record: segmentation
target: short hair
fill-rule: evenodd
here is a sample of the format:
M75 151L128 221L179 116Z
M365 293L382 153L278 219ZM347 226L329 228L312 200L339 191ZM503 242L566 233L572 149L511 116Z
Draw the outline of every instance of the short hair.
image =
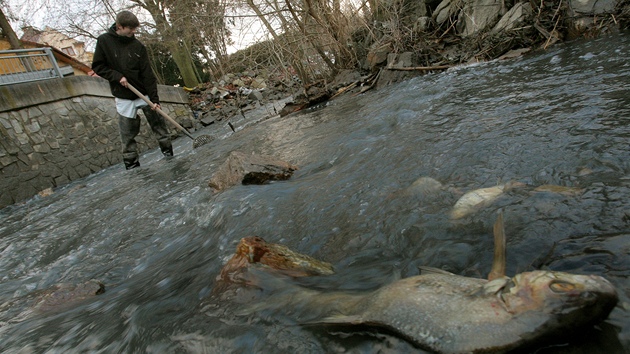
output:
M116 24L117 24L122 27L136 28L140 26L139 20L138 19L132 12L128 11L122 11L116 15Z

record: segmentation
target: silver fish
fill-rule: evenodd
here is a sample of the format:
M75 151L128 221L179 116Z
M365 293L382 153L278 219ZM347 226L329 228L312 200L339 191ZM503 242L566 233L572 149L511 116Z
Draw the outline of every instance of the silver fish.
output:
M542 270L521 273L511 278L505 276L505 238L502 213L500 213L494 228L495 238L495 257L490 280L460 276L437 269L423 268L424 274L399 280L366 294L355 294L344 292L324 292L301 288L291 291L285 299L275 298L274 302L286 308L291 307L299 317L309 324L325 324L364 325L388 328L420 347L439 353L500 353L536 343L545 338L567 330L596 324L606 319L619 300L613 285L601 276L593 275L580 275Z
M311 303L320 309L328 304L330 313L336 314L311 322L325 324L359 324L388 328L421 347L439 353L456 353L503 352L533 343L544 337L569 329L595 324L604 320L619 301L615 288L603 277L592 275L575 275L567 273L546 271L533 271L519 274L511 278L504 277L491 281L441 272L420 275L400 280L365 295L332 293L315 295L311 294Z
M499 198L503 194L515 188L523 187L526 185L520 182L512 181L507 183L498 185L491 187L473 190L466 193L458 199L453 208L450 215L451 219L455 220L463 218L470 215L483 208L491 204Z

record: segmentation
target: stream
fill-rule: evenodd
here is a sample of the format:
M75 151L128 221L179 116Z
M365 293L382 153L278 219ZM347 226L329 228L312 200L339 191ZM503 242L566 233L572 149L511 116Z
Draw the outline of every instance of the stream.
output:
M605 322L583 333L532 349L537 353L630 353L630 49L630 32L592 40L570 42L512 60L481 63L429 74L360 95L344 95L321 106L280 118L262 119L268 114L261 111L231 120L237 132L217 123L195 133L215 136L214 142L195 149L186 137L175 140L175 158L165 160L156 149L141 155L141 167L127 172L121 163L57 189L48 197L39 196L0 210L0 353L425 353L392 333L332 331L296 323L285 311L242 312L249 306L246 298L235 299L215 295L216 278L241 238L255 235L332 264L336 274L301 280L304 285L321 290L370 291L397 279L419 274L419 266L435 267L470 277L486 278L493 258L492 226L500 209L503 213L507 238L507 275L537 269L601 275L614 284L621 300ZM216 194L206 185L211 176L233 151L271 155L300 167L289 180L260 185L239 185ZM33 295L60 283L78 284L94 279L103 283L107 291L70 307L34 312ZM462 193L515 180L527 186L507 191L491 204L455 221L448 216ZM449 192L430 197L410 187L422 176L439 181ZM542 185L554 185L580 192L534 191ZM251 301L274 302L274 298L257 297Z

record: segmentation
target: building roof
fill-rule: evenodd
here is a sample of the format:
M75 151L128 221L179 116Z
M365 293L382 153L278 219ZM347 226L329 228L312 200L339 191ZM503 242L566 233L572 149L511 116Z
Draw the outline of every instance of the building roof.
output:
M26 40L21 40L21 42L25 48L51 48L55 57L58 61L63 62L89 75L92 69L78 60L66 54L59 49L49 45L45 45L30 41Z

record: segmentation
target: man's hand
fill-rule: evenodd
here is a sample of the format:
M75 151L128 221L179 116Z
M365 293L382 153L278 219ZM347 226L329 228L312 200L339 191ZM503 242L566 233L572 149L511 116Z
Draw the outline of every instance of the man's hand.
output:
M126 88L128 87L128 80L124 76L119 80L121 81L119 81L122 86Z
M153 104L152 109L155 110L159 108L161 109L161 108L160 104Z

